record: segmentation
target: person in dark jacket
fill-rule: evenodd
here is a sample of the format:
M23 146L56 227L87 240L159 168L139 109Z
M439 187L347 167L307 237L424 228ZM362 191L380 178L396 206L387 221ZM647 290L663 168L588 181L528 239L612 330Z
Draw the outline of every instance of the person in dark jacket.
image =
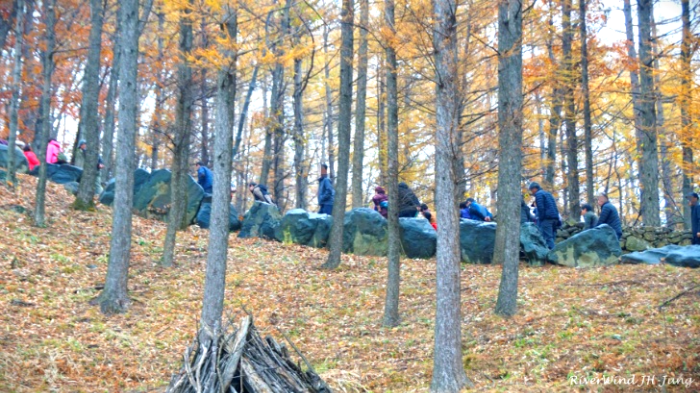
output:
M335 192L332 184L327 174L327 170L328 168L326 164L321 164L321 176L318 180L319 182L318 195L319 213L331 215L333 210L334 198Z
M581 213L583 217L584 225L584 230L592 229L592 228L596 227L597 222L598 218L595 213L592 206L589 204L583 204L581 207Z
M398 186L399 217L416 217L420 209L421 204L417 197L414 193L408 186L405 182L401 182Z
M257 201L269 204L274 205L274 203L268 191L266 186L261 184L257 184L252 181L249 185L249 190L254 196L254 200Z
M535 222L535 219L533 215L530 210L530 208L525 201L523 197L521 200L521 214L520 219L521 225L528 222Z
M211 171L206 166L202 161L198 161L196 165L198 181L198 183L203 189L206 194L212 194L213 188L213 175Z
M693 192L686 197L689 199L689 204L691 208L691 229L692 239L691 241L693 245L700 245L700 206L699 201L700 197L697 193Z
M613 228L617 236L618 240L622 237L622 233L621 222L619 217L618 212L614 205L610 203L607 194L601 193L598 197L598 204L601 209L600 215L597 222L596 227L606 224Z
M472 220L484 221L489 222L493 220L493 215L489 212L487 208L477 203L474 198L468 198L466 201L467 208Z
M387 218L388 213L386 208L382 208L382 202L388 202L388 197L383 187L377 186L375 189L375 194L372 199L374 206L374 210L378 212L385 218Z
M470 215L466 200L465 202L461 202L459 205L460 213L460 219L471 219L471 215Z
M554 198L551 193L543 190L537 182L532 182L528 187L530 194L534 196L535 200L537 216L536 217L538 226L547 244L549 249L553 249L555 236L556 231L560 223L559 212Z

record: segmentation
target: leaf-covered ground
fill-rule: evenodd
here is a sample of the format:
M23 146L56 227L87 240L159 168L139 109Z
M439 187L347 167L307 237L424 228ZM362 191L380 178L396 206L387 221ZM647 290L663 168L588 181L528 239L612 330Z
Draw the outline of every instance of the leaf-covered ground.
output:
M207 232L193 227L179 235L176 268L157 267L166 228L162 223L135 218L129 287L133 305L127 314L106 318L88 302L100 292L94 288L105 280L112 210L101 205L96 213L74 212L68 207L72 199L61 186L49 184L47 208L50 225L44 229L32 227L29 216L17 211L17 207L32 208L35 179L22 175L20 187L15 193L0 185L0 354L0 392L132 392L163 391L172 373L180 367L184 348L191 343L199 316L206 258ZM658 310L657 305L700 282L700 272L666 266L628 266L583 270L550 266L535 268L521 266L519 315L507 321L493 314L500 274L499 266L462 266L463 353L466 370L477 391L529 392L570 391L700 391L700 287ZM318 270L327 252L259 240L242 240L230 237L226 307L234 318L240 316L243 305L254 314L260 332L280 338L285 331L336 391L404 392L427 391L431 376L435 281L435 260L403 260L400 308L403 322L397 329L381 327L386 273L385 258L344 256L341 268L335 271ZM591 376L616 378L617 384L576 386L570 382ZM637 385L625 385L620 378Z

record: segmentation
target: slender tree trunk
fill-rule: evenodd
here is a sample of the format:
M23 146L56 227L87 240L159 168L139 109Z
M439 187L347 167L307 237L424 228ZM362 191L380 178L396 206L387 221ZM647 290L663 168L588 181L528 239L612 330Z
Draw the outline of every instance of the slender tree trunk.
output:
M129 261L130 261L132 211L133 203L133 183L134 153L138 105L139 100L137 88L138 75L138 0L121 0L119 9L121 25L120 60L120 82L119 125L114 206L108 269L104 289L98 300L102 312L108 314L124 312L129 304L127 289Z
M12 28L12 21L16 18L18 6L18 0L12 0L12 5L9 14L7 18L0 16L0 51L4 49L5 47L7 37Z
M561 62L554 73L554 77L552 81L552 87L549 126L547 145L547 163L544 178L546 186L553 190L556 170L557 136L561 127L562 97L564 93L562 88L563 82L563 72L564 64ZM553 48L554 42L554 6L552 1L550 0L549 5L550 15L548 24L550 33L548 36L547 46L549 59L554 66L557 63Z
M395 24L395 7L394 0L384 0L384 20L387 31L391 32L391 39L387 42L385 51L386 59L387 105L387 148L388 166L386 182L389 206L388 211L388 271L386 296L383 325L389 327L398 326L400 320L399 313L400 273L400 237L399 216L398 181L398 98L397 75L397 56L392 41L396 33Z
M630 0L624 0L623 11L625 18L625 25L627 44L627 50L630 66L629 75L630 73L631 90L633 109L634 122L637 152L641 154L642 135L641 137L640 110L639 98L640 96L639 89L638 60L635 46L633 26L633 21ZM639 164L639 159L636 160Z
M181 57L178 67L178 95L175 124L175 134L173 142L173 165L170 188L171 192L171 207L169 213L168 222L163 255L160 263L164 266L171 266L174 260L176 237L176 231L188 225L184 221L185 216L187 179L190 137L192 122L191 118L193 102L193 92L192 71L188 58L193 46L192 12L191 7L186 6L180 21L180 30L179 49ZM189 0L189 4L193 5L193 0Z
M284 49L285 45L285 40L289 37L290 21L291 0L286 0L281 23L281 36L278 40L276 57L277 55L278 60L276 64L277 87L277 95L273 95L273 114L276 118L274 123L273 142L273 151L274 193L277 205L282 211L285 210L286 204L284 180L285 178L285 150L284 146L286 138L284 123L285 101L286 93L285 70L282 58L286 53Z
M113 58L109 84L106 100L106 105L102 146L104 165L103 172L106 178L111 178L113 172L114 154L113 154L115 122L115 106L117 94L120 71L120 59L121 51L119 45L121 39L120 35L121 23L117 15L117 25L113 40Z
M324 48L325 62L324 66L325 86L326 111L325 112L325 128L328 140L328 152L329 178L333 183L335 178L333 130L333 113L332 90L329 82L330 80L330 56L328 51L329 39L329 28L327 24L324 24L323 36L324 42Z
M386 133L385 121L386 109L385 97L386 75L384 68L384 59L380 58L377 63L377 86L378 94L377 99L378 103L377 124L377 136L379 163L380 174L379 179L379 184L384 186L387 182L387 174Z
M259 67L260 66L256 64L249 84L248 89L242 109L239 118L238 126L233 150L232 155L232 159L235 161L238 154L242 138L245 122L248 115L248 111L253 93L256 88L257 78Z
M357 94L355 118L355 132L353 153L352 204L353 208L362 207L364 203L363 192L363 169L366 109L367 83L368 59L368 40L367 40L369 25L369 0L360 0L360 18L358 60Z
M45 201L47 176L46 151L48 138L52 124L51 111L52 77L54 66L54 62L53 58L56 40L55 34L56 16L55 10L56 0L45 0L43 4L45 8L44 13L46 27L45 32L46 47L43 53L43 82L41 100L41 111L40 115L42 128L39 131L37 138L39 143L35 144L34 149L41 164L39 168L39 177L37 185L36 197L34 213L34 222L36 226L45 227Z
M272 162L272 139L273 133L272 128L268 126L265 129L265 135L263 157L261 168L261 172L258 183L267 185L270 170ZM274 101L276 94L274 83L273 84L270 101ZM267 93L267 84L265 83L263 87L263 96L266 97ZM264 110L265 117L270 117L272 112L271 108L269 112ZM271 79L275 80L274 71Z
M294 139L295 153L294 157L295 179L296 183L295 187L296 193L295 197L296 201L295 208L306 209L306 198L307 178L305 174L304 162L305 139L303 127L303 109L302 62L302 58L294 58L294 90L293 95L294 117Z
M225 290L225 283L229 230L230 194L230 188L232 164L232 123L233 119L231 110L235 105L236 81L236 54L229 51L230 65L219 70L217 85L216 116L214 152L214 174L211 221L207 259L207 263L202 311L200 339L215 339L220 332ZM226 11L223 38L231 44L235 44L237 33L237 12L225 6Z
M338 134L338 166L337 181L335 187L336 192L332 214L333 220L329 241L330 249L329 257L322 267L329 269L336 269L340 264L340 258L343 245L343 226L347 199L348 183L348 176L350 156L352 104L353 65L353 37L354 9L353 0L342 0L341 21L340 78L340 88ZM329 147L332 152L332 145L329 139Z
M498 43L499 62L498 93L499 155L497 212L499 217L499 223L497 227L494 252L494 262L503 265L498 297L495 310L496 314L509 317L515 314L517 309L518 270L520 251L520 225L521 195L523 101L522 80L522 6L521 0L509 0L499 2L499 14Z
M155 90L156 98L153 121L154 125L151 135L151 148L150 167L152 172L156 170L158 165L158 161L160 144L160 134L164 133L163 120L164 92L164 87L165 81L162 66L157 69L156 87ZM157 38L158 60L158 64L163 64L164 44L163 34L158 34ZM164 31L165 14L160 10L157 14L158 22L158 32Z
M462 361L461 332L460 267L458 203L455 197L455 190L458 179L453 163L458 146L455 146L455 137L458 131L460 100L457 47L457 3L453 0L437 0L433 2L435 19L433 39L437 89L436 96L436 205L438 226L437 241L437 298L433 358L434 356L433 373L430 392L458 392L463 388L472 385L471 381L467 378Z
M586 6L587 0L579 0L579 6L580 22L579 22L581 41L581 77L583 101L584 139L586 178L586 191L587 203L593 203L594 199L594 174L593 165L592 130L589 83L588 60L587 35Z
M8 139L7 176L7 182L14 185L16 182L15 152L16 138L19 126L19 117L20 99L22 79L23 60L22 56L24 41L24 0L18 0L17 4L18 10L15 27L15 43L14 52L11 91L9 135Z
M572 52L573 31L571 22L572 0L562 0L563 14L563 37L562 41L563 65L565 72L565 84L564 107L565 117L564 121L566 130L567 146L567 163L568 169L567 176L569 204L569 216L575 218L580 217L580 193L578 167L578 139L576 133L576 117L574 92L575 84L574 68Z
M210 165L210 157L209 152L210 148L209 135L209 111L207 93L207 69L203 68L201 71L200 90L201 96L201 156L200 158L205 164ZM205 19L202 17L201 26L201 47L205 50L208 46L208 39L206 29ZM233 119L230 119L231 126L233 126Z
M682 147L682 158L683 162L682 169L683 177L682 186L682 190L684 197L693 191L693 179L692 175L694 162L692 149L694 128L691 113L692 97L691 88L693 80L693 75L691 65L692 54L691 49L693 38L691 31L691 24L689 0L681 0L682 10L682 32L681 55L681 90L679 103L681 114L681 128L680 139ZM684 219L684 225L686 230L690 229L691 214L691 210L687 203L684 203L683 215Z
M659 202L658 177L658 157L655 100L655 93L653 79L654 68L651 47L651 16L653 12L653 5L652 0L637 0L637 7L639 22L640 92L640 121L642 141L642 158L640 164L641 210L644 226L660 226L659 216L660 210Z
M535 93L536 101L536 115L538 119L538 130L540 146L540 170L542 174L546 174L546 160L547 154L546 141L547 139L544 126L544 121L542 109L542 98L538 92Z

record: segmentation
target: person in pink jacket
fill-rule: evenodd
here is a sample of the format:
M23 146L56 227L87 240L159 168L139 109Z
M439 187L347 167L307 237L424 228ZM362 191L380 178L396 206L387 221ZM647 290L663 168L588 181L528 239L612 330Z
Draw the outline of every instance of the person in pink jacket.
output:
M61 147L57 140L52 138L49 142L47 147L46 158L46 162L50 164L55 164L59 162L59 155L62 151Z

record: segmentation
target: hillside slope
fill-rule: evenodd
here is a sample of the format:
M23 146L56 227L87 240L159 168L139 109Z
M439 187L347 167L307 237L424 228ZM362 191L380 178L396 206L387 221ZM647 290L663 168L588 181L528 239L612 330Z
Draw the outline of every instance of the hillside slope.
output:
M49 184L47 208L49 228L35 228L17 206L31 209L36 179L20 175L21 187L15 193L0 184L0 306L4 311L0 319L0 392L128 392L161 391L181 364L184 348L191 343L199 316L206 258L207 232L193 226L179 235L176 267L164 269L157 266L165 231L164 223L135 218L129 287L133 305L127 314L107 318L87 302L96 296L106 273L112 210L100 205L96 213L73 212L69 207L72 197L60 186ZM462 292L464 363L477 391L537 392L574 390L567 377L603 376L635 377L638 385L645 376L656 375L655 384L639 385L635 390L660 391L662 376L684 377L681 385L663 387L671 391L700 391L700 287L658 310L657 305L700 282L700 272L664 266L623 266L585 270L547 266L539 268L521 267L519 314L507 321L493 315L501 267L463 265ZM228 267L226 310L237 317L243 305L254 314L261 334L280 338L285 331L336 391L409 392L427 390L431 377L435 279L434 260L404 260L402 266L401 327L390 329L381 328L386 272L386 259L343 255L342 267L335 271L317 270L326 257L325 251L252 239L243 241L231 236ZM610 391L630 391L629 386L619 384L594 387Z

